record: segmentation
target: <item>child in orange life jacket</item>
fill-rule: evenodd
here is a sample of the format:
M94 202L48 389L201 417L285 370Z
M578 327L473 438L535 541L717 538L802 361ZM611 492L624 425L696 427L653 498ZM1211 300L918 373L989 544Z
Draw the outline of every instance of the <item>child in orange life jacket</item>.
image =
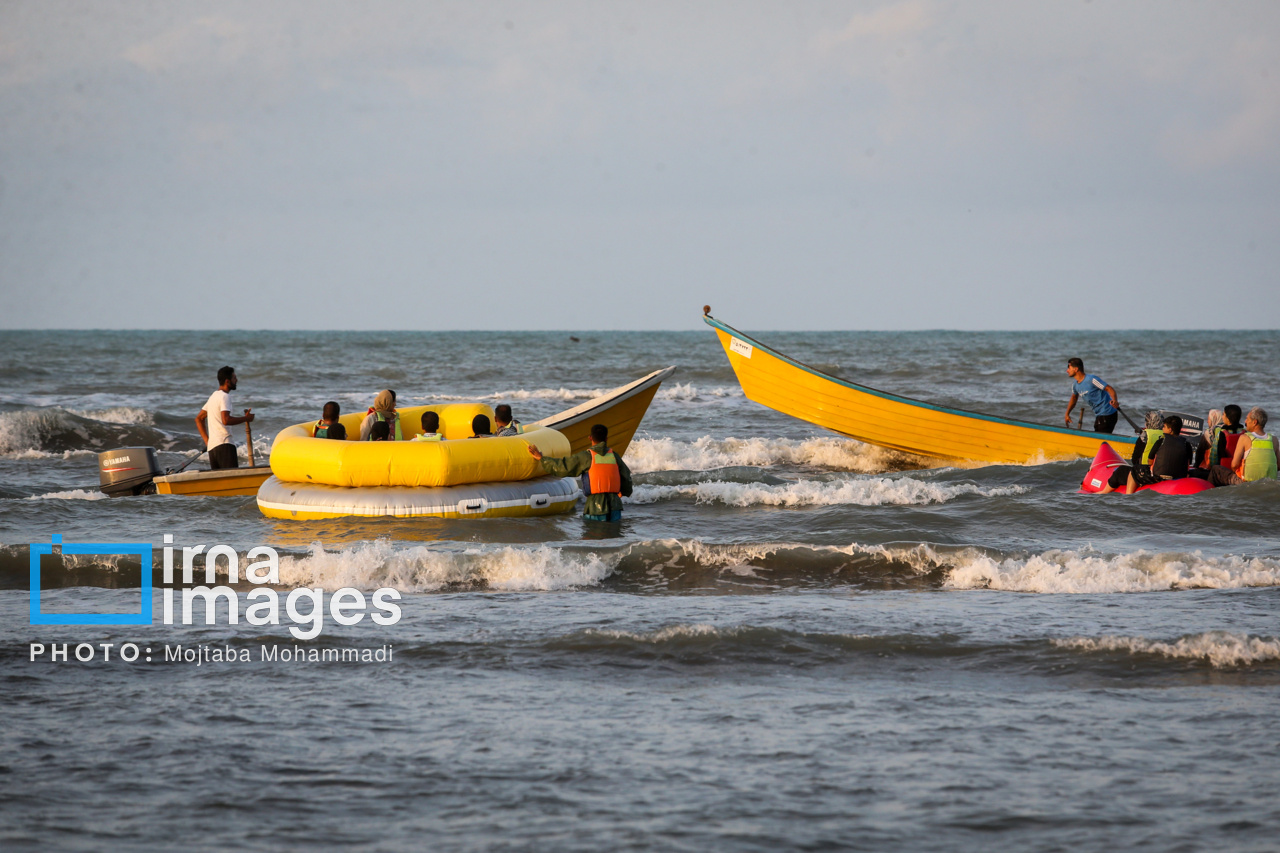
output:
M608 447L608 431L606 426L597 423L591 429L592 447L568 457L544 457L540 450L532 445L528 446L529 453L540 462L545 473L561 477L583 477L585 495L584 520L615 522L621 521L622 502L621 497L632 495L632 482L629 469L621 456Z

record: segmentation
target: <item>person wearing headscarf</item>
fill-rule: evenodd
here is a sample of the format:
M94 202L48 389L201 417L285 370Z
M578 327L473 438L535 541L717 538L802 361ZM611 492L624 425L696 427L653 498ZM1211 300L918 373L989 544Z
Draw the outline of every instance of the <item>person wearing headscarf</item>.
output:
M391 440L399 441L403 440L398 414L395 407L396 399L395 391L387 389L379 392L376 396L373 406L361 424L360 431L360 440L365 441L370 440L373 424L377 422L387 422Z
M1139 434L1131 457L1130 464L1117 466L1112 472L1107 484L1099 493L1106 494L1126 486L1131 472L1142 472L1145 468L1149 473L1149 463L1156 442L1163 437L1163 414L1159 411L1153 410L1147 412L1145 418L1145 428Z
M1222 411L1217 409L1212 409L1208 412L1203 431L1198 440L1193 461L1192 476L1207 477L1207 471L1210 465L1210 456L1213 445L1217 438L1217 428L1224 424L1224 415Z

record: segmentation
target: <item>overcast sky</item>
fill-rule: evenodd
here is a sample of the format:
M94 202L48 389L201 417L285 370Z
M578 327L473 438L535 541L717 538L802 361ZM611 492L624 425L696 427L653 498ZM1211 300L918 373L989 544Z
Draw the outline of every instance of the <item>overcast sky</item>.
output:
M1280 2L939 2L438 2L7 2L0 3L0 328L695 329L704 301L728 323L754 329L1280 328Z

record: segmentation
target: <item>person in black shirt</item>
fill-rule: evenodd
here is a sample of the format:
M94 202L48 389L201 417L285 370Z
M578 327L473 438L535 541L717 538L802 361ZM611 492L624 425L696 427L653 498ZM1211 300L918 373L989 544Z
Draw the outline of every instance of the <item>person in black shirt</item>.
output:
M1141 486L1152 485L1162 481L1186 478L1192 457L1192 449L1189 443L1180 435L1183 424L1181 418L1175 415L1171 415L1163 420L1163 435L1155 441L1150 457L1151 461L1149 469L1136 468L1130 473L1126 487L1126 494L1132 494Z

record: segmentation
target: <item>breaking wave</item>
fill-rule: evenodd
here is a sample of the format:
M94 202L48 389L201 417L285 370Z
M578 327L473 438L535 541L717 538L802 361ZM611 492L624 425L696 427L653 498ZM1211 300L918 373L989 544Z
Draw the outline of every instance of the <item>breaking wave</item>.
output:
M26 497L26 500L98 500L108 497L105 493L98 491L93 491L82 489L62 491Z
M668 438L635 438L626 452L626 460L633 473L678 470L709 470L728 467L789 465L864 473L877 473L889 470L904 470L924 467L929 462L923 458L861 443L851 439L821 437L799 440L779 438L716 438L704 436L692 442L679 441Z
M890 505L919 505L941 503L967 495L987 497L1012 495L1026 492L1026 487L1014 486L984 488L973 484L928 482L907 478L868 478L836 481L803 481L785 485L712 481L688 485L637 485L630 499L632 503L645 504L680 497L691 497L698 503L719 503L736 507L759 506L792 507L845 505L873 506Z
M614 567L593 553L571 556L559 549L546 546L530 548L507 547L492 549L472 548L456 551L420 546L397 550L385 539L342 550L328 551L319 543L314 544L307 556L283 556L280 565L281 582L287 586L317 585L369 588L391 586L403 592L434 592L452 587L481 588L497 591L552 590L598 584Z
M1214 668L1236 668L1269 661L1280 660L1280 639L1274 637L1266 638L1220 631L1212 631L1182 637L1173 641L1157 641L1139 637L1107 636L1096 638L1079 637L1054 640L1053 645L1063 648L1088 652L1126 652L1132 655L1156 655L1168 658L1206 662Z
M175 441L153 427L151 416L141 409L123 407L91 412L77 412L58 408L38 409L0 413L0 456L15 458L65 457L81 453L95 453L114 447L139 445L166 448L174 445Z
M926 548L923 553L949 567L945 587L956 589L984 589L1038 593L1105 593L1207 588L1218 589L1273 586L1280 584L1280 558L1235 556L1207 557L1199 553L1161 553L1144 551L1115 555L1069 550L1054 550L1022 556L993 556L974 549L965 549L953 555L941 556Z

